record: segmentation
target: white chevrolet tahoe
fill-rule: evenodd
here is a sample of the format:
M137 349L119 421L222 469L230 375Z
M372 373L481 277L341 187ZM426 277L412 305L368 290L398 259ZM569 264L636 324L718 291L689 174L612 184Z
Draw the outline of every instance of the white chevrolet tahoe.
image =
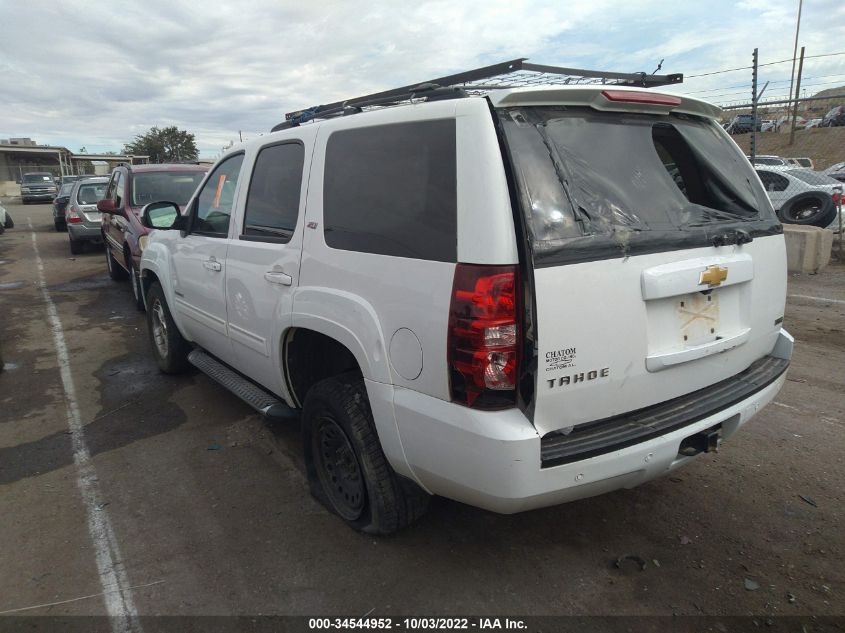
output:
M787 280L783 231L754 169L715 119L720 110L702 101L648 90L599 86L500 89L483 94L410 99L410 103L327 114L234 146L211 169L183 213L167 200L147 205L142 216L152 232L140 265L153 353L165 373L195 365L266 415L299 419L312 493L353 527L372 533L392 533L422 515L431 494L510 514L641 484L716 448L773 398L784 382L793 340L782 328Z

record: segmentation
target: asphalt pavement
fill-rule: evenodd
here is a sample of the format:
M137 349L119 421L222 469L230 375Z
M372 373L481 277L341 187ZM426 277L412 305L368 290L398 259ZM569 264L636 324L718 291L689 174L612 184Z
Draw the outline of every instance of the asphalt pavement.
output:
M845 266L833 265L818 276L791 277L785 325L796 337L795 356L785 388L773 402L715 454L704 455L674 474L634 489L513 516L501 516L438 498L418 525L387 539L354 533L308 495L296 426L268 426L239 400L197 372L177 377L160 375L150 354L144 315L133 308L129 283L109 280L101 247L71 256L66 234L54 231L49 204L24 206L4 201L17 225L0 237L0 346L6 366L0 377L0 614L103 615L254 615L262 614L374 616L407 615L845 615L845 532L842 528L845 432ZM646 567L613 564L626 553L641 557Z

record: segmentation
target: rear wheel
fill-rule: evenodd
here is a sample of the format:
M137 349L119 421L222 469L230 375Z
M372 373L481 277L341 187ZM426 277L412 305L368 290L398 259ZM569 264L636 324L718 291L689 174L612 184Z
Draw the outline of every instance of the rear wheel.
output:
M5 216L4 228L9 229L10 229L14 227L14 223L11 217L8 212L7 213L6 211Z
M58 232L62 232L67 230L66 224L63 222L55 218L54 222L54 226L56 231Z
M130 264L130 282L132 286L133 293L133 297L136 309L143 312L145 309L143 298L143 291L141 285L140 275L136 272L135 267Z
M126 278L126 272L117 262L114 258L108 243L106 241L105 248L105 253L107 265L107 268L110 278L115 281L119 281Z
M161 371L170 374L182 373L188 366L187 357L191 347L178 330L166 302L162 288L158 282L154 282L147 295L147 304L149 308L147 315L148 328L153 354Z
M815 226L825 228L836 218L836 207L831 196L824 192L809 192L796 195L786 201L778 212L778 216L783 223Z
M69 242L70 246L70 250L72 254L81 254L84 250L84 242L80 240L76 240L70 237Z
M303 441L310 489L313 495L354 529L373 534L390 534L411 524L425 513L430 497L413 482L396 474L387 461L377 436L363 380L354 373L322 380L309 390L303 408Z

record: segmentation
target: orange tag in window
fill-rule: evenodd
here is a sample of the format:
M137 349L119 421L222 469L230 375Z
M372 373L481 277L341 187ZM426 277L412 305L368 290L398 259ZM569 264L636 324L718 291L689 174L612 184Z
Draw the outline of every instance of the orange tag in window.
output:
M218 209L223 186L226 180L226 175L222 173L219 178L217 187L213 202L213 208Z

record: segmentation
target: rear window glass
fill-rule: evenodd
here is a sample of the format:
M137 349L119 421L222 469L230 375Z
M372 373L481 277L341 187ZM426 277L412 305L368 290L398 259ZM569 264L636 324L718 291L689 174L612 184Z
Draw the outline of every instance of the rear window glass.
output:
M132 206L142 206L152 202L163 201L173 202L183 207L193 194L205 174L204 172L178 171L180 172L163 172L135 173L132 182Z
M99 184L84 184L80 185L77 195L77 201L83 205L90 205L95 204L100 200L104 198L108 183L104 182Z
M539 250L578 246L595 251L590 256L602 258L601 249L627 255L633 246L650 243L646 251L666 250L691 246L690 236L706 240L714 225L747 225L764 219L777 226L771 207L748 162L714 121L682 115L668 116L596 111L586 108L538 107L508 109L500 112L535 251Z
M431 120L337 131L329 137L326 150L324 196L324 227L326 243L332 248L419 259L454 262L457 258L456 145L454 120Z

